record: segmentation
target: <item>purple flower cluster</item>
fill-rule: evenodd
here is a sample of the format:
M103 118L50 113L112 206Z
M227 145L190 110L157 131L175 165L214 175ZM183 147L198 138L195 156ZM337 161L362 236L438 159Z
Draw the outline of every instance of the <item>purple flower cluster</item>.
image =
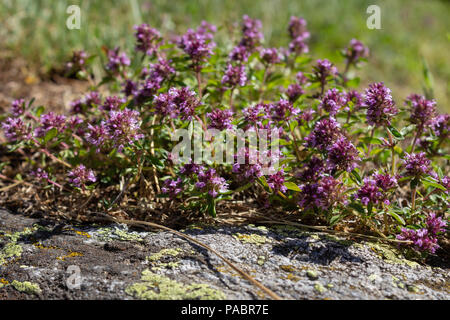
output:
M286 93L291 103L295 102L299 97L305 93L305 92L300 84L294 83L289 85L287 91L286 89Z
M424 152L410 154L406 153L403 161L405 165L406 173L407 176L411 176L417 178L431 173L432 170L430 166L431 162L426 156Z
M49 113L41 115L40 119L39 120L40 125L36 129L35 127L34 133L36 137L41 138L45 136L47 132L54 128L56 128L58 132L59 133L63 133L66 128L66 118L64 115L60 115L56 114L53 112L49 112Z
M313 67L313 71L316 81L320 82L322 85L326 84L327 80L330 76L334 78L337 74L337 68L328 60L326 59L320 60L321 59L317 60L316 65Z
M328 90L322 99L321 104L320 102L319 108L321 108L328 112L330 116L335 116L340 108L344 106L347 102L347 99L346 94L339 91L335 88L331 88L333 89Z
M98 153L103 145L104 147L104 143L109 140L109 137L108 130L106 127L104 122L103 122L98 125L96 125L88 124L87 132L85 134L85 139L91 144L97 147L97 151Z
M338 200L340 196L339 191L339 182L331 176L324 176L320 181L313 183L304 185L300 185L301 192L299 192L298 204L301 208L306 209L318 208L324 210L328 209Z
M88 128L85 137L88 142L97 147L97 151L103 147L105 143L110 142L113 147L117 148L120 153L127 144L132 144L137 140L141 139L145 136L140 131L140 127L139 112L125 108L124 110L111 110L108 115L106 120L97 125L88 124Z
M391 90L385 86L383 82L373 83L369 85L365 92L364 104L367 108L366 118L368 123L375 126L381 126L390 125L391 118L396 115L398 111L392 98L391 94Z
M68 181L75 186L83 189L85 188L85 184L89 182L96 182L96 177L93 170L87 169L82 163L68 173L68 177L69 177Z
M176 41L177 45L181 49L189 56L192 61L192 65L196 73L202 69L202 64L213 54L213 50L216 45L214 41L212 41L213 36L211 32L215 32L216 28L208 23L209 27L204 24L196 30L190 29L182 36Z
M292 16L290 20L289 26L288 28L291 41L289 45L289 50L297 55L309 52L308 46L306 42L310 35L306 28L307 23L305 19L297 17Z
M270 187L273 192L273 193L282 192L284 192L283 193L287 191L287 187L284 184L285 180L284 175L285 174L283 169L280 169L279 171L272 175L270 175L266 178L268 186Z
M140 51L145 53L147 55L151 56L155 54L160 45L162 39L160 34L158 30L152 28L147 24L142 24L138 26L134 26L135 31L136 43L136 51Z
M107 131L108 140L109 138L115 147L120 151L128 144L133 144L137 140L141 139L145 136L140 132L140 127L139 112L125 108L124 110L114 110L110 111L107 119L102 123Z
M420 130L423 130L424 126L430 122L433 118L435 114L436 108L436 102L433 100L427 100L424 96L416 94L412 94L406 98L405 104L410 106L411 115L410 120L412 123L417 124Z
M37 168L37 170L31 172L31 175L35 177L39 180L43 180L48 181L49 179L49 175L46 171L41 168Z
M231 123L232 121L233 113L231 110L227 109L223 110L219 109L214 109L211 113L207 113L207 117L210 119L210 123L207 128L211 128L215 129L220 130L232 129L233 127Z
M112 73L116 73L126 67L130 65L130 60L126 54L126 53L122 52L121 54L119 51L119 47L116 48L111 50L108 50L107 56L108 60L108 62L106 66L106 70Z
M23 99L17 99L19 100L14 100L11 104L11 113L14 117L18 117L24 113L25 111L25 100Z
M229 189L225 179L221 177L217 174L215 169L211 168L201 172L197 176L199 181L195 185L196 188L203 192L208 192L209 195L214 198L218 196L220 192L225 192Z
M221 81L222 85L223 85L229 88L234 88L238 86L243 86L245 85L247 81L247 77L245 69L245 65L242 64L234 66L230 63L229 63L226 70L224 75Z
M259 151L255 149L251 149L247 147L239 149L235 157L235 162L233 165L232 170L237 176L241 181L246 181L251 182L262 176L262 166L259 162Z
M4 131L5 136L8 141L13 142L18 141L25 140L29 139L31 130L31 127L26 125L20 118L12 118L10 117L5 120L2 124L2 128Z
M446 231L447 222L443 220L439 217L436 217L435 213L430 213L426 220L426 227L416 230L404 228L401 229L401 234L397 235L397 239L407 241L411 241L413 246L416 250L421 251L433 253L440 247L437 242L438 242L438 234Z
M250 55L250 53L246 47L242 45L238 45L233 48L229 55L229 58L231 61L235 61L239 63L242 63L247 61Z
M450 131L450 114L441 114L433 118L430 122L430 126L434 133L437 137L443 138L447 137Z
M316 111L310 108L308 109L302 110L298 117L297 116L297 120L300 126L301 125L307 123L313 120L314 119L314 115L316 112Z
M348 65L352 64L356 64L363 58L367 58L369 55L369 49L365 46L359 41L355 39L352 39L344 53L346 58L347 62Z
M287 121L298 114L299 113L299 109L295 109L290 101L284 99L280 99L277 103L269 105L269 110L268 110L273 121Z
M190 176L194 174L198 174L205 169L204 168L202 165L201 165L193 163L188 163L190 164L185 164L182 168L181 166L180 173L181 173L186 176Z
M110 96L106 97L104 102L99 108L100 110L109 111L115 110L119 109L120 106L126 102L126 99L115 96Z
M320 159L314 156L308 161L308 162L304 164L301 171L296 174L296 177L300 180L304 182L316 182L321 176L325 169L324 162Z
M358 91L354 90L349 90L346 95L347 103L350 103L350 101L353 105L353 110L356 111L360 109L363 105L363 99L361 95Z
M96 91L92 91L87 94L82 98L74 101L70 103L72 113L75 114L85 113L86 111L95 107L96 106L101 104L101 98L100 94Z
M250 123L253 124L261 124L261 121L268 118L268 112L273 106L268 104L264 104L260 103L261 104L256 104L255 106L251 106L244 109L242 111L244 118L245 121Z
M328 149L328 147L342 135L341 130L340 124L332 117L328 118L325 118L317 122L314 128L311 132L305 139L307 147L316 148L322 151Z
M382 202L389 206L390 203L388 199L387 200L388 191L396 187L397 185L397 178L393 177L388 174L376 174L372 177L368 177L364 179L364 185L359 189L355 195L355 197L361 200L364 205L368 205L369 203L376 204Z
M185 87L179 89L172 86L167 93L162 93L155 97L154 102L155 113L164 116L169 116L172 118L180 117L183 120L191 120L195 113L195 108L199 106L200 104L199 100L198 100L194 91L189 90L189 88Z
M168 195L171 199L175 199L179 193L181 193L183 190L182 182L181 178L176 178L178 179L169 179L165 180L164 185L161 189L163 193Z
M260 50L260 55L261 59L265 64L270 65L278 63L281 61L280 55L277 49L275 48L264 48Z
M85 51L81 50L78 51L74 51L72 55L72 57L70 61L66 63L65 67L67 72L77 72L84 69L86 61L88 57Z
M260 45L263 39L263 35L261 31L262 27L262 24L260 20L250 18L250 17L244 14L242 25L242 38L239 44L240 46L245 47L248 52L252 52L257 49Z
M343 170L349 172L355 169L359 160L358 152L354 145L344 136L341 136L332 144L327 148L328 153L327 158L327 166L329 170Z

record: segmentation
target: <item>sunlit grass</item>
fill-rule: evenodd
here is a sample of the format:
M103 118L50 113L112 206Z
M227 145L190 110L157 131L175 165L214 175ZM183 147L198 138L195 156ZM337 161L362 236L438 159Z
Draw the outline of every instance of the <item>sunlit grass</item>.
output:
M440 109L449 111L450 91L450 65L448 61L450 35L449 2L433 0L425 1L421 0L411 1L312 0L293 1L285 0L267 0L263 1L247 0L231 1L215 0L183 1L165 0L145 1L141 0L89 1L73 0L69 1L33 0L2 0L0 4L0 36L4 45L16 50L30 61L41 67L43 71L64 61L73 49L85 49L92 53L98 52L100 45L114 46L118 45L129 50L133 47L133 25L142 21L160 29L165 34L184 32L188 26L194 26L204 19L221 26L222 30L217 37L220 43L228 31L238 31L238 26L234 25L244 13L263 21L266 44L272 46L286 46L288 41L286 30L290 15L298 15L307 19L311 33L311 52L314 57L329 58L342 68L343 62L338 53L354 36L369 46L371 53L370 63L360 71L363 84L382 80L393 89L394 95L399 102L410 92L423 92L422 56L427 62L434 79L434 91ZM381 6L382 30L369 30L366 26L366 9L371 3ZM80 5L82 12L81 30L68 30L65 25L67 17L66 8L72 4Z

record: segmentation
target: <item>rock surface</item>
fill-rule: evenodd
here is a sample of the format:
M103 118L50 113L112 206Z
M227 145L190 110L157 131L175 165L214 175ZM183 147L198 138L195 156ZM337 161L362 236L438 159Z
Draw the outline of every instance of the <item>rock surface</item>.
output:
M0 209L0 299L267 299L263 292L244 279L212 253L168 232L154 232L131 230L125 225L94 226L60 225L53 222L11 213ZM319 233L312 233L289 227L277 226L266 227L249 225L244 227L205 227L193 226L182 231L209 245L284 299L450 299L449 268L444 263L441 267L424 265L405 259L395 248L377 243L348 241Z

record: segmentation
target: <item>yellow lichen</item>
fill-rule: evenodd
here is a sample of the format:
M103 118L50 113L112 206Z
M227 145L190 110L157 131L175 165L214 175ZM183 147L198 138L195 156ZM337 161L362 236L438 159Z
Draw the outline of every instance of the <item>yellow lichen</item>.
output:
M163 249L157 253L154 254L149 257L147 257L147 260L154 262L159 260L165 256L170 256L175 257L179 255L182 251L182 249L178 248L175 249L169 248L165 249Z
M383 258L386 262L393 264L405 264L411 267L415 267L420 265L418 263L404 258L398 250L390 246L382 244L372 243L371 244L371 250L376 253L379 257Z
M28 281L20 282L16 280L14 280L11 284L16 290L29 294L38 294L42 291L41 290L38 284L32 283Z
M243 243L248 243L252 244L261 245L270 242L270 238L269 240L267 237L256 234L245 234L237 233L232 236L239 240Z
M83 254L79 252L70 252L66 255L55 258L62 261L64 261L68 258L76 257L81 256L83 256Z
M221 300L226 298L225 294L219 290L211 288L208 284L199 284L195 283L188 285L183 284L162 275L156 274L147 269L142 272L141 282L133 284L125 290L126 293L138 299L147 300L191 300L195 299L204 300Z

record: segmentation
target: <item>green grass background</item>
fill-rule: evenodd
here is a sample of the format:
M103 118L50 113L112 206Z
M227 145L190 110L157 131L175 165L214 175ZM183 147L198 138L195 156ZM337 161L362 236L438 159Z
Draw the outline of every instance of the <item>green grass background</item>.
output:
M227 30L239 30L233 23L240 21L243 13L262 20L266 46L286 46L289 40L286 29L291 15L303 16L307 21L311 33L310 51L313 58L328 58L343 69L343 62L338 53L354 36L370 47L371 55L369 62L358 72L364 85L374 81L383 81L393 89L394 96L399 103L411 92L423 93L423 60L427 63L433 79L434 94L442 111L450 112L450 64L448 59L450 50L450 2L442 0L316 0L188 0L184 1L172 0L89 0L0 0L0 45L16 51L44 71L65 61L73 49L84 49L95 54L101 45L114 46L119 45L130 50L134 47L133 25L144 21L159 29L165 34L180 33L191 27L196 27L203 19L222 27L217 37L219 43L227 43ZM81 7L81 30L68 30L65 25L68 15L65 9L74 3ZM381 7L381 30L369 30L366 26L367 6L375 4Z

